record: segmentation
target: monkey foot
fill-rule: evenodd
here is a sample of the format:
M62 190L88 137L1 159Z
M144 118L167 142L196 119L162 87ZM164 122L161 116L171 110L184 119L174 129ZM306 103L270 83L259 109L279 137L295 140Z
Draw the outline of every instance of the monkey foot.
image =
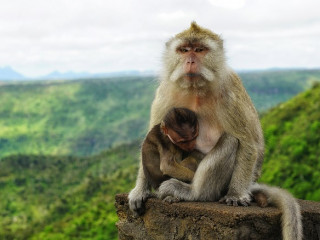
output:
M245 207L249 206L251 201L251 197L248 195L249 196L240 197L228 196L228 195L219 200L220 203L225 203L229 206L245 206Z
M170 203L175 203L180 202L180 199L178 197L168 196L164 198L163 201L172 204Z

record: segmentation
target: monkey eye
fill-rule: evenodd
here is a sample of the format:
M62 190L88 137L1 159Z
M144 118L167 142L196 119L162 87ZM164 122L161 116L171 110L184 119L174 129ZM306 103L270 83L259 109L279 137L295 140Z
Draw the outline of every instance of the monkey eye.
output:
M180 47L179 50L181 53L186 53L190 51L190 48L186 47Z
M196 49L195 47L195 52L202 52L206 49L203 47L197 47Z

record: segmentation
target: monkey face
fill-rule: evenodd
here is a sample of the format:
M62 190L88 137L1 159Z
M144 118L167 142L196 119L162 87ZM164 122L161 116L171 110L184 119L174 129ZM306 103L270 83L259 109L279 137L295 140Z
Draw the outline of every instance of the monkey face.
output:
M176 58L177 64L169 78L171 81L176 82L182 87L185 88L194 87L198 88L206 85L205 81L209 81L214 78L212 72L204 65L205 59L206 54L210 51L206 44L200 43L195 43L177 41L182 43L178 45L173 51Z
M185 151L189 152L193 151L196 145L196 139L198 135L198 130L193 134L190 136L186 137L182 137L175 131L169 128L166 128L166 134L172 143L174 144L181 149ZM190 130L189 133L194 132Z
M179 147L181 149L187 152L190 152L194 150L196 145L196 139L195 139L188 141L184 141L176 143L175 145Z
M223 43L219 36L206 29L199 27L196 23L192 23L191 28L177 35L166 44L166 51L164 55L165 71L165 78L177 83L181 88L202 88L206 86L208 82L212 82L216 80L217 76L216 74L221 66L225 61L223 47Z

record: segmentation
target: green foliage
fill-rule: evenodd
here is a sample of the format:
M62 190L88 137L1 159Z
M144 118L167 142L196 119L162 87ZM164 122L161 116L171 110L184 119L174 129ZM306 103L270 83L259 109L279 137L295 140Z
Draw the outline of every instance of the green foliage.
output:
M312 89L301 94L287 102L276 107L262 117L262 122L266 143L266 148L265 161L261 181L280 186L289 190L298 198L313 200L320 200L320 143L320 83L314 85Z
M280 103L288 100L297 94L311 87L312 83L320 80L320 70L275 70L271 71L269 70L267 71L258 71L242 73L239 74L242 79L244 84L256 107L260 112L265 111L274 106Z
M154 80L150 77L142 78L132 78L98 79L76 81L62 81L25 83L0 86L0 158L14 154L44 154L85 156L99 153L103 150L143 137L146 131L150 107L156 85Z
M114 197L116 193L129 191L134 185L138 164L139 143L135 142L102 153L92 157L68 157L19 155L5 158L0 163L0 191L1 195L0 208L0 239L37 239L41 240L48 239L107 239L117 239L117 232L115 226L117 218L114 206Z

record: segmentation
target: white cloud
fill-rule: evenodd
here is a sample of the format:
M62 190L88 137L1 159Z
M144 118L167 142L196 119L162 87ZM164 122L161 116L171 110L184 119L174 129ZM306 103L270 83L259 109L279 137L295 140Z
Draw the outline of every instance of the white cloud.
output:
M245 0L209 0L209 1L212 5L224 8L231 9L239 9L244 7L246 2Z
M70 70L77 71L102 72L132 69L146 70L151 69L158 70L161 65L161 56L165 41L176 33L189 27L191 21L196 20L200 25L209 28L223 36L227 50L227 55L231 66L239 69L248 68L295 67L320 67L320 17L318 13L320 6L320 1L316 0L227 0L201 0L197 1L185 0L140 1L130 0L80 0L76 1L66 0L31 0L27 1L15 0L6 1L0 0L0 66L10 65L24 74L32 76L45 74L53 70L66 71Z
M161 22L170 23L176 23L177 21L184 22L191 20L189 19L195 17L195 14L191 12L181 11L183 10L177 10L179 11L169 12L162 12L158 14L159 21Z

